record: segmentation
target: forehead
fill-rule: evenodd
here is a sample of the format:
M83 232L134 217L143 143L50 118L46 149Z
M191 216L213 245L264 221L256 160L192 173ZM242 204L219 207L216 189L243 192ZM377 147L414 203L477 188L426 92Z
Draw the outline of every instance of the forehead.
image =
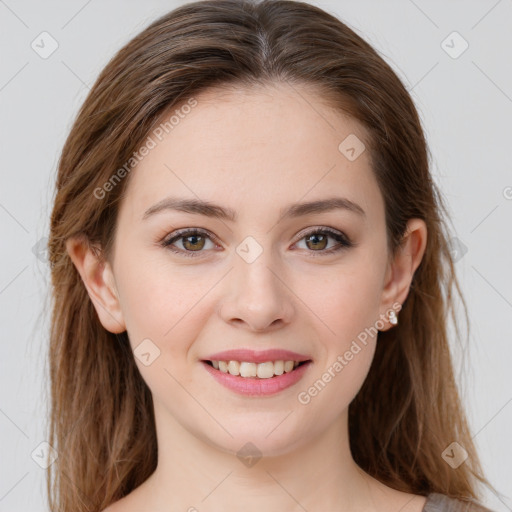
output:
M151 205L168 195L209 200L229 206L242 214L245 209L250 216L264 208L273 210L278 205L305 200L314 200L338 193L358 203L366 210L372 207L383 208L382 199L371 169L369 151L365 150L355 159L349 159L344 151L346 139L360 151L367 137L367 132L357 121L328 105L319 92L309 87L284 84L263 87L210 89L194 96L191 108L174 107L161 118L161 124L149 134L152 148L133 170L124 201L137 217Z

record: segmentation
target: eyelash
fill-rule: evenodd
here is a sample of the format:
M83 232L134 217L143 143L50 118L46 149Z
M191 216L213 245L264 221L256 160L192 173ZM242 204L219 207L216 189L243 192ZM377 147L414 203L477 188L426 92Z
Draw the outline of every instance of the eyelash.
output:
M307 251L311 252L313 257L329 255L354 246L356 245L347 238L343 233L324 227L326 228L317 228L304 234L296 243L302 241L303 239L313 235L326 234L337 241L339 243L327 250L315 251ZM197 251L186 251L173 247L172 243L182 238L186 238L185 235L190 236L203 235L215 242L216 239L209 232L200 228L191 229L187 228L174 233L172 237L164 240L161 245L174 253L188 257L197 257L204 252L203 250ZM321 254L313 254L318 251Z

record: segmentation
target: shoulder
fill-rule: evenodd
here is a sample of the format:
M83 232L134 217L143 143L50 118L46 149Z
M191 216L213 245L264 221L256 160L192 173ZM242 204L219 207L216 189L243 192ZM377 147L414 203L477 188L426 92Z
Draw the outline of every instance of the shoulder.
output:
M438 493L429 493L422 512L494 512L474 500L464 500L450 497L446 495Z
M116 501L112 503L100 512L147 512L147 504L143 503L145 502L144 496L141 496L140 489L135 489L128 494Z
M102 512L127 512L131 509L126 506L126 500L123 498L111 504L106 508L101 511Z

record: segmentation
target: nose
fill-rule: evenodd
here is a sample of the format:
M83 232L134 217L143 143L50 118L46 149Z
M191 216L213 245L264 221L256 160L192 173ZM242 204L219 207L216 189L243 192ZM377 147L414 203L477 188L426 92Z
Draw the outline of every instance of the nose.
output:
M248 263L241 258L236 257L233 270L230 274L227 286L220 305L219 314L225 322L259 332L278 329L290 323L294 313L293 298L293 293L283 278L284 273L277 270L270 259L265 256L271 251L264 251L254 262Z

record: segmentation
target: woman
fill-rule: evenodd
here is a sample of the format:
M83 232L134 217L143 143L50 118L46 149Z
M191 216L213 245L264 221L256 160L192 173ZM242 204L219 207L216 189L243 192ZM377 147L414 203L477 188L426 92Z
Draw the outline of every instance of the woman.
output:
M460 292L450 253L443 201L429 173L427 145L414 103L396 75L367 43L334 16L301 1L223 1L193 2L164 15L126 45L104 69L79 112L60 159L49 245L54 295L50 353L52 396L50 441L59 455L47 473L50 507L55 511L272 510L345 510L386 511L481 510L476 483L488 483L482 472L455 385L447 333L448 309L453 317L453 291Z

